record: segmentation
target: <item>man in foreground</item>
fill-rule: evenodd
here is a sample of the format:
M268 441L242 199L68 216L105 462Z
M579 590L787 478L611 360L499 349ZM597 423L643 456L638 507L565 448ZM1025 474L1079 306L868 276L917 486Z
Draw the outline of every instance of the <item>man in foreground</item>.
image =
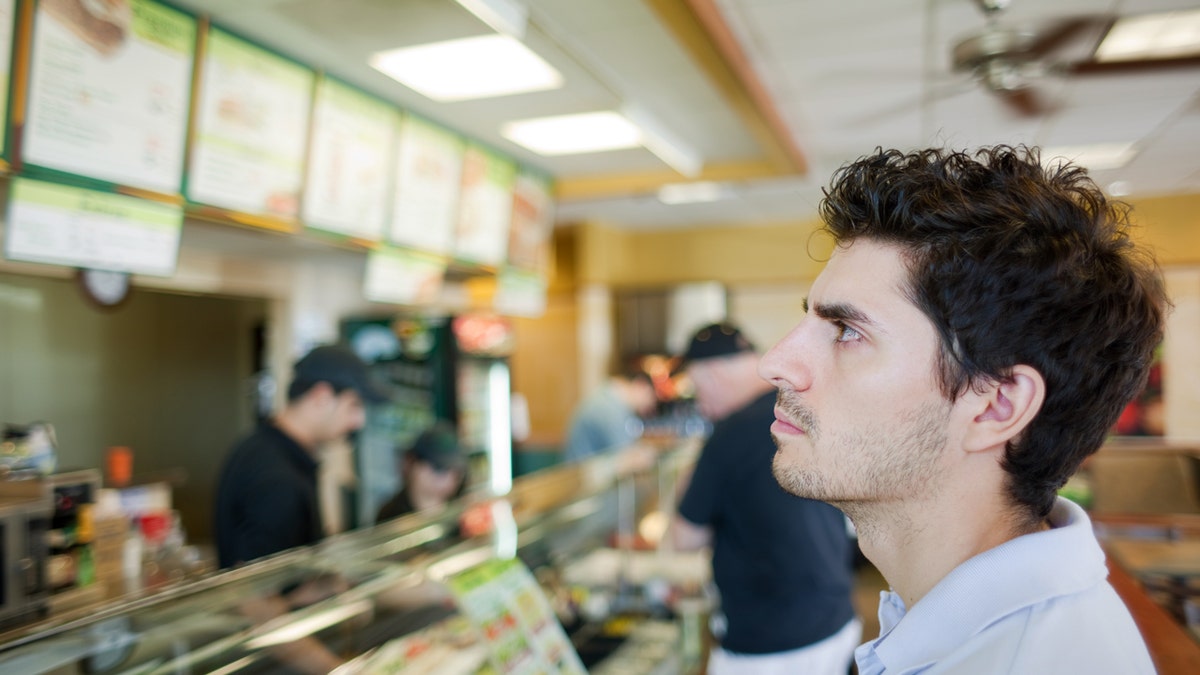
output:
M1127 610L1107 581L1104 557L1083 509L1056 496L1057 489L1102 442L1124 405L1143 388L1154 348L1161 341L1167 302L1154 260L1131 241L1125 207L1108 202L1082 169L1065 164L1043 169L1035 151L999 146L974 153L880 151L838 170L820 210L837 247L811 289L804 318L760 363L760 373L778 389L772 433L778 446L773 471L781 486L798 495L828 502L843 510L857 526L860 547L893 587L880 598L881 636L857 648L859 673L1154 673L1147 650Z

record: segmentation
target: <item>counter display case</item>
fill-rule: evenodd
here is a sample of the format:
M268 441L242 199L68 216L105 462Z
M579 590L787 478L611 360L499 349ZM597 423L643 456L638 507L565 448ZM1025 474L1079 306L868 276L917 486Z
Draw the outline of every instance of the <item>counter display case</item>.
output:
M682 672L675 642L680 638L665 596L637 579L633 561L650 553L631 550L639 520L659 509L661 500L671 500L676 471L688 461L695 448L643 449L582 464L551 468L519 479L504 500L469 496L434 515L415 514L328 539L317 546L286 552L231 571L120 597L106 604L83 608L0 634L0 672L112 674L329 672L339 662L338 672L487 672L497 660L485 633L458 608L451 582L459 575L489 561L515 559L541 590L547 606L572 633L570 637L586 666L624 672ZM588 562L586 581L574 570L598 550L612 548L604 563Z

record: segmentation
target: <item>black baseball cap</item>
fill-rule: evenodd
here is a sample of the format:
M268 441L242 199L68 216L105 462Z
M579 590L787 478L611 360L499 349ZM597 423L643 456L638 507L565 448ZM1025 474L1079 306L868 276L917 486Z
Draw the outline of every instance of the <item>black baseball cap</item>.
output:
M444 471L452 469L463 469L466 463L464 454L459 444L457 436L454 430L448 423L438 422L433 426L421 433L413 443L409 450L413 457L429 464L439 471Z
M365 364L353 351L346 347L334 345L316 347L294 365L294 379L298 382L312 383L327 382L339 390L350 388L356 391L365 403L379 403L391 400L390 394L372 380Z
M754 351L755 347L736 326L724 322L707 325L701 328L693 335L688 347L675 368L675 372L682 371L691 362L741 353Z

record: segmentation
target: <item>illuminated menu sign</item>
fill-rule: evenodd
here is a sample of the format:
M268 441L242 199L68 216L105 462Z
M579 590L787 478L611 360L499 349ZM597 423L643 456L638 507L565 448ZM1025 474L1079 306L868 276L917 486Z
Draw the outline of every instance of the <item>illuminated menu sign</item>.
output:
M452 252L463 162L464 142L453 134L412 116L406 116L402 124L398 154L390 239L395 244L447 255Z
M308 226L373 241L382 240L388 215L391 176L389 170L394 151L399 113L388 104L324 76L318 85L314 109L310 159L304 195L304 220Z
M251 214L293 219L298 217L300 193L304 175L304 159L314 75L310 69L213 28L207 34L200 79L192 153L188 175L187 196L191 201Z
M63 0L44 0L37 4L32 51L28 109L22 150L24 163L120 184L171 194L180 193L197 20L190 16L150 0L121 0L113 2L79 2ZM7 57L7 47L0 50Z
M497 265L504 262L512 213L513 188L517 167L512 161L479 146L470 145L464 156L454 254L457 258L487 265Z
M137 198L16 177L10 189L8 221L5 231L5 255L9 259L170 277L174 273L183 221L182 207Z

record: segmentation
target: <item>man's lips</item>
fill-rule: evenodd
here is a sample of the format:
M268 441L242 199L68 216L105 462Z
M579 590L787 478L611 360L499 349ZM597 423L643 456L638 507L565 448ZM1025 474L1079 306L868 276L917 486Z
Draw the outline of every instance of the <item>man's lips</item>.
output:
M792 423L776 408L775 413L776 420L772 425L770 430L774 433L800 435L806 434L803 430Z

